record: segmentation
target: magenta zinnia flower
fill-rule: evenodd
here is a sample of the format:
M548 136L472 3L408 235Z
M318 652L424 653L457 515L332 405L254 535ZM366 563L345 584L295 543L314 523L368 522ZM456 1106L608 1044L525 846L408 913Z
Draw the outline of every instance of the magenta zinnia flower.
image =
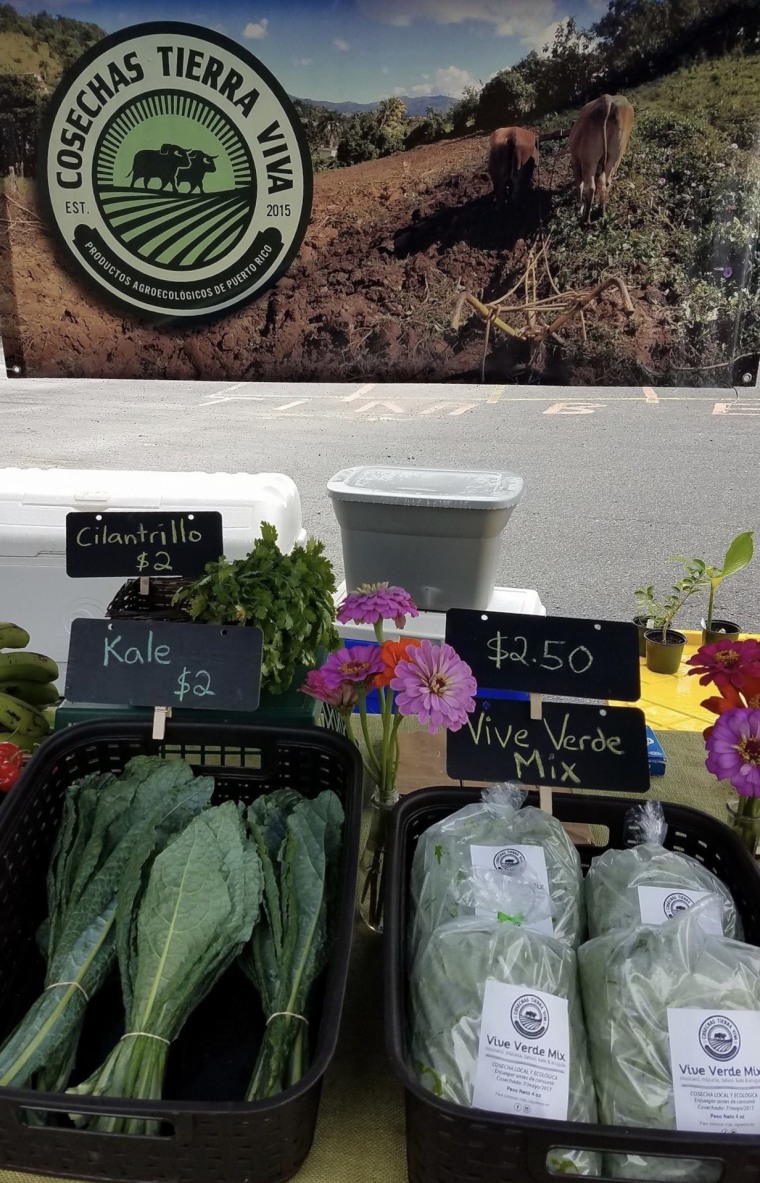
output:
M694 668L689 670L689 675L700 675L699 679L701 686L713 682L719 687L731 685L741 689L745 677L760 677L760 642L750 639L740 641L727 638L714 643L702 646L686 663Z
M330 705L342 712L351 712L358 701L358 691L355 682L342 682L336 687L327 686L322 669L316 669L310 671L304 684L299 691Z
M416 715L421 725L426 725L431 734L435 734L440 726L453 731L459 730L475 707L473 695L477 692L477 685L469 666L460 659L452 647L445 643L437 646L424 639L417 649L410 650L407 658L398 662L395 676L389 685L397 692L396 705L401 716Z
M360 687L362 683L367 683L384 670L384 665L378 645L358 646L352 649L344 648L330 655L320 670L324 686L331 690L338 690L345 683L350 683Z
M393 620L397 628L403 628L407 616L417 617L419 613L410 595L402 587L392 587L385 583L361 585L357 590L349 594L337 611L337 619L342 623L365 623L374 625L381 620Z
M707 770L720 779L727 779L742 796L760 796L760 709L737 708L727 712L719 717L706 741L708 755L706 761Z

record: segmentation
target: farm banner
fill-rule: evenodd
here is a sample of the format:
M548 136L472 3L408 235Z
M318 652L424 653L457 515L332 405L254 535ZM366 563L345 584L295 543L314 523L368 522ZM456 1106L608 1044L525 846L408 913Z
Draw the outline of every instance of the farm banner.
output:
M44 10L33 0L0 5L0 325L7 364L22 376L330 381L346 380L700 386L754 385L760 350L760 8L755 0L231 0L191 4L177 0L61 0Z

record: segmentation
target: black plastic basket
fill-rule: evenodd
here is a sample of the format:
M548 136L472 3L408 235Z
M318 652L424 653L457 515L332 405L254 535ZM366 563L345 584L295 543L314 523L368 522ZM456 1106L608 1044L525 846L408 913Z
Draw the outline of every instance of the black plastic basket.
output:
M161 622L190 622L190 615L183 606L173 604L174 595L189 582L180 578L160 577L150 578L146 595L140 592L140 578L132 579L123 584L116 594L106 610L106 616L111 619L131 619Z
M171 1050L164 1101L136 1103L121 1099L87 1098L86 1112L149 1117L161 1121L162 1136L148 1137L94 1133L69 1126L72 1098L24 1089L0 1088L0 1170L133 1183L283 1183L300 1168L313 1142L322 1079L335 1051L346 983L353 927L361 815L361 763L354 744L322 729L259 728L207 723L169 723L165 742L153 741L150 724L112 719L73 726L43 743L9 796L0 821L0 1039L8 1034L42 986L43 967L35 943L36 930L46 913L45 878L66 788L75 779L93 771L120 771L131 757L145 753L167 753L184 757L198 772L215 777L215 803L230 799L248 802L273 789L292 788L310 797L330 788L342 799L345 819L335 946L309 1013L312 1064L300 1082L272 1100L242 1103L264 1024L256 992L236 965L231 968L189 1020ZM93 1071L119 1037L118 1022L124 1017L117 980L92 999L80 1043L79 1070ZM47 1127L28 1120L30 1110L51 1114Z
M384 920L386 1043L393 1070L405 1087L408 1183L556 1183L557 1176L547 1171L546 1160L549 1149L585 1149L600 1152L712 1160L723 1166L722 1183L760 1183L760 1136L728 1136L605 1126L514 1117L465 1107L438 1098L422 1086L409 1065L406 942L411 864L416 843L426 828L476 799L472 790L437 787L416 791L402 800L392 815L386 859ZM668 826L667 847L692 855L717 875L730 888L744 922L747 942L760 945L760 873L749 853L728 826L699 811L676 805L663 805ZM624 820L631 800L554 794L554 813L561 821L607 826L609 847L626 846ZM606 846L578 847L584 869ZM529 803L538 805L538 794L530 794Z

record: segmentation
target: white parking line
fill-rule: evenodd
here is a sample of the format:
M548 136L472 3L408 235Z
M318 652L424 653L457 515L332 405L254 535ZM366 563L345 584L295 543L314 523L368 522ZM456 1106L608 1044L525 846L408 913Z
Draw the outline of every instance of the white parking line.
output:
M584 401L559 402L546 409L543 414L583 415L590 414L605 407L605 403L595 403Z
M657 394L652 387L642 387L645 398L645 401L650 404L656 404L660 402Z
M300 399L282 405L275 408L274 407L275 411L283 411L291 409L295 407L304 404L309 400L304 399Z
M354 413L363 413L375 407L384 407L396 414L403 414L403 409L395 403L385 401L376 400L367 403L361 407L355 408Z
M466 404L455 409L449 412L448 413L450 417L454 416L458 416L463 414L470 410L474 409L477 404Z
M368 393L375 388L376 384L372 383L373 384L366 384L362 386L356 391L350 395L342 398L342 402L352 402L360 398Z

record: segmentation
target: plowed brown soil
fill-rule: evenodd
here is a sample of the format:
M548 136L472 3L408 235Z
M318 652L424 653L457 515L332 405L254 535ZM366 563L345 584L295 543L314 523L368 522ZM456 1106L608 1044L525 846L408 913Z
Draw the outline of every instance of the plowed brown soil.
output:
M486 172L487 137L469 136L316 176L312 222L300 252L287 275L255 302L231 317L190 329L149 325L112 308L72 276L37 211L33 182L6 180L5 223L0 249L0 311L7 354L30 376L139 377L270 380L462 381L478 378L483 354L483 322L467 315L456 332L450 322L462 289L491 300L512 284L530 240L549 213L553 194L567 190L567 154L559 149L552 169L542 163L540 186L518 219L495 209ZM560 348L536 369L526 370L527 348L494 333L485 373L489 381L604 382L604 376L565 366ZM617 292L604 296L603 314L625 322ZM635 354L647 354L650 343L638 339Z

